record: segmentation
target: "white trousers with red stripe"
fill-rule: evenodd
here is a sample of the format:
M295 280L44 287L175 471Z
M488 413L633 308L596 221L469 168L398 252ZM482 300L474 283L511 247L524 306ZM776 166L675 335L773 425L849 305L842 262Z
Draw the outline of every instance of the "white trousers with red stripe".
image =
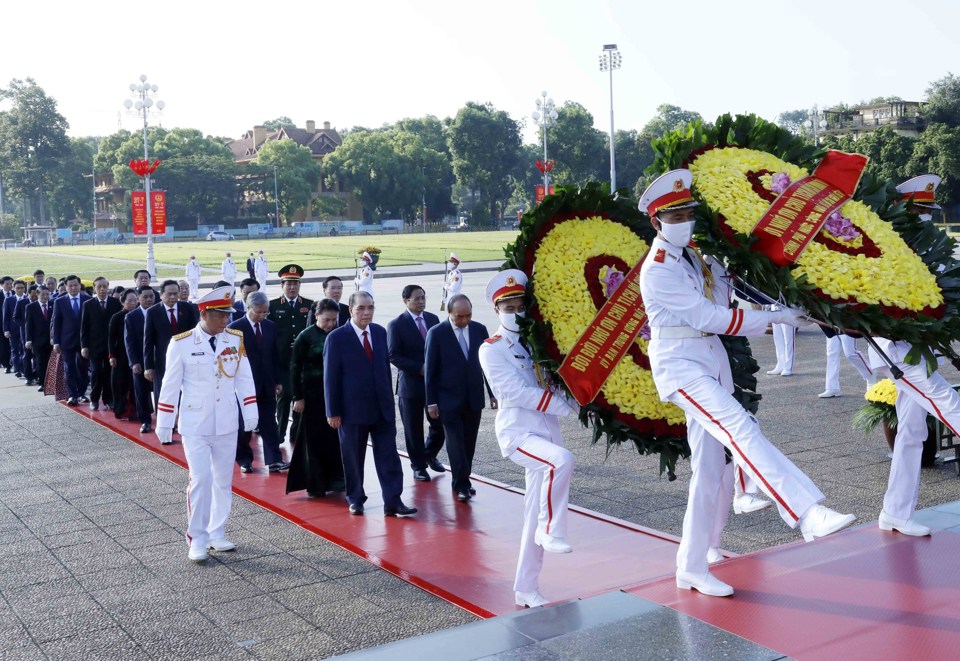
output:
M763 435L757 422L715 378L704 376L671 394L667 399L685 411L691 454L691 481L681 541L678 551L678 569L698 574L707 572L706 554L715 533L719 505L729 507L730 481L724 482L725 460L724 447L729 448L737 465L777 506L782 519L792 528L796 527L801 516L811 507L825 498L816 485Z
M508 458L525 469L525 480L524 515L519 557L514 586L514 591L531 592L539 590L539 576L543 561L543 549L535 543L536 533L566 538L569 488L575 461L572 454L560 444L538 436L528 436Z
M183 446L189 470L187 542L192 545L205 548L210 540L224 539L225 526L230 514L232 502L232 482L236 452L236 431L225 435L183 437Z
M785 371L792 372L794 363L796 327L785 324L772 324L773 335L774 339L777 361L776 369L780 371Z
M928 413L941 421L956 434L960 427L960 396L939 372L927 376L925 363L921 360L920 365L898 364L904 376L895 382L898 394L896 403L897 421L897 432L887 489L883 503L883 510L890 516L901 519L908 519L913 516L917 503L920 478L920 467L923 445L928 435L926 419ZM889 374L888 368L879 368L884 372Z
M843 353L849 362L863 379L869 384L872 373L866 358L856 347L856 341L854 337L842 333L826 339L826 359L825 390L840 392L840 354Z

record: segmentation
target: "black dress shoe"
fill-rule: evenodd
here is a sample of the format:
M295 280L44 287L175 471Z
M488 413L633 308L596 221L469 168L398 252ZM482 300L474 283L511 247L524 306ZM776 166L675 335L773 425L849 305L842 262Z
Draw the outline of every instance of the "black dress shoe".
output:
M250 473L253 471L252 466L248 464L240 465L240 469L241 473Z
M384 516L408 516L417 513L417 508L407 506L401 502L397 507L384 507Z
M471 487L470 486L469 491L470 495L472 496L476 495L476 491L475 488Z
M20 372L15 372L15 377L18 378L22 379L23 378L23 374Z
M44 392L44 386L42 385L37 389L38 391L39 392Z
M457 500L461 502L466 502L471 499L471 495L469 491L463 490L465 491L459 491L455 492Z
M81 396L78 401L82 403L86 403L90 402L90 399L85 396Z
M37 382L36 381L32 379L28 379L26 382L25 386L36 386L37 384Z
M12 372L12 368L11 367L7 367L6 369L5 367L4 373L9 374Z
M349 504L349 510L350 514L355 515L363 515L364 511L364 508L362 504Z
M429 467L436 472L442 473L446 471L445 467L438 461L436 457L428 458L427 462Z
M271 473L284 471L289 469L291 463L283 461L268 465L268 469Z
M140 429L140 433L148 433L152 432L152 428L150 424L149 423L145 423L141 425Z
M427 482L431 481L431 476L427 473L426 469L413 469L413 476L416 481L420 481Z
M78 402L76 398L72 397L68 398L67 403L70 406L77 406Z
M307 493L309 497L316 498L322 498L326 496L326 492L324 491L317 491L307 490Z
M95 411L99 410L99 406L98 403L94 402L89 405L90 410Z

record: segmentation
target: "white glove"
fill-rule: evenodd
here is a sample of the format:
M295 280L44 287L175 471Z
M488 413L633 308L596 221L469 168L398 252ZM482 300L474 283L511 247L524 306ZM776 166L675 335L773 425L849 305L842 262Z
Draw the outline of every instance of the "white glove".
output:
M259 427L259 418L254 418L252 419L245 419L244 424L244 432L252 432Z
M172 435L173 431L172 428L159 428L159 426L156 430L156 435L162 444L168 444L172 442Z
M807 313L805 310L798 308L785 307L783 309L773 312L771 316L771 322L798 327L809 325L813 322L806 318Z

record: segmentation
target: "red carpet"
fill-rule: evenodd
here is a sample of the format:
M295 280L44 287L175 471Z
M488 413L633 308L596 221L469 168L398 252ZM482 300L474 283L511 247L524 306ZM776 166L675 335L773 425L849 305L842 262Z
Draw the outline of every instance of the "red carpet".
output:
M269 475L263 467L248 475L235 471L233 492L362 557L405 580L484 618L514 611L513 584L521 528L522 492L505 485L481 478L473 479L478 495L468 504L455 502L447 474L435 475L431 483L415 483L404 461L404 501L420 510L414 518L384 518L372 457L368 451L365 485L368 497L365 516L350 516L343 498L310 499L303 491L285 495L286 474ZM546 554L541 582L543 594L553 602L594 595L674 573L677 538L580 508L571 508L568 535L576 551L567 555ZM139 423L118 422L111 412L95 412L79 407L73 410L179 465L187 467L180 443L161 447L154 433L139 435Z
M960 552L960 535L947 531L934 531L933 537L917 538L882 532L874 524L837 534L810 544L796 543L742 556L717 565L713 573L736 588L734 598L712 598L676 588L671 578L626 589L627 593L660 603L799 660L870 659L955 659L960 647L960 576L953 569Z

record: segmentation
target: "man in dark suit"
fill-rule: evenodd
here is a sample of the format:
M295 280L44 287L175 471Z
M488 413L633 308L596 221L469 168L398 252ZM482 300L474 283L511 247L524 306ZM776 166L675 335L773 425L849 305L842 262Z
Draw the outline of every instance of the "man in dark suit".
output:
M92 297L81 292L81 282L77 275L68 275L64 281L67 292L54 302L52 327L53 331L53 351L62 354L68 393L69 397L67 403L74 406L81 402L89 402L85 395L88 383L87 362L80 353L81 305Z
M8 374L12 372L12 358L9 340L2 331L2 320L0 320L0 367L4 367L4 372ZM13 287L14 277L5 275L0 278L0 315L2 315L2 306L6 299L13 295Z
M256 279L250 278L246 278L241 281L240 286L240 295L233 305L234 309L231 321L238 321L244 318L246 311L245 301L248 294L255 291L259 291L260 287L259 283Z
M199 321L197 308L190 304L179 301L179 286L176 281L171 279L163 282L161 286L161 301L147 311L144 328L143 366L145 378L153 384L154 395L158 399L165 368L167 346L174 335L193 329Z
M19 334L19 340L21 348L21 356L23 371L23 376L26 380L26 386L36 386L36 374L33 353L31 349L25 345L26 339L25 326L26 314L26 308L28 304L37 300L37 285L31 282L28 286L26 295L17 300L13 314L13 323Z
M346 494L350 512L357 515L363 514L366 497L363 487L364 465L368 438L372 439L372 449L386 516L404 516L416 513L416 508L406 506L401 499L403 482L401 465L396 447L395 405L391 386L391 369L387 354L387 338L384 328L372 323L374 304L372 297L364 292L356 292L350 298L351 322L330 332L324 343L324 388L328 425L338 430L346 485Z
M276 397L281 393L281 387L275 325L266 318L269 310L269 299L265 293L257 291L248 292L245 302L247 311L241 319L230 323L227 327L243 332L243 341L255 384L259 422L258 433L263 442L264 462L271 473L287 470L291 464L284 462L280 448L282 442L276 420ZM243 473L252 472L253 454L250 444L252 432L244 431L241 424L238 430L236 460Z
M111 390L113 397L112 407L116 418L120 419L125 417L129 419L133 417L131 410L135 408L135 400L133 392L133 377L127 355L124 339L125 321L127 316L134 311L143 316L138 310L139 301L136 291L132 289L125 289L120 296L121 309L111 317L108 326L108 359L111 369Z
M15 313L20 301L26 298L26 286L24 281L18 279L13 282L12 294L3 299L2 312L2 334L9 344L10 360L16 377L21 379L24 375L23 343L19 324L14 321Z
M447 303L448 320L437 325L428 332L425 351L425 379L427 410L431 420L439 420L443 425L452 478L452 488L458 500L466 503L475 492L469 480L484 403L485 380L479 359L479 346L490 336L485 326L472 320L472 304L464 294L454 294ZM492 408L496 408L496 401L487 386Z
M426 397L424 385L424 347L428 330L439 323L438 316L425 311L426 297L424 289L417 285L406 285L402 291L402 297L406 310L387 324L387 341L390 362L398 369L397 393L399 400L399 409L404 431L405 443L414 478L418 481L430 481L430 476L426 470L428 466L438 472L444 472L444 467L436 457L444 442L444 432L439 420L429 418L429 434L424 439L424 417L426 410Z
M282 392L277 396L277 420L281 439L285 438L291 407L290 361L294 340L307 326L308 313L312 310L315 301L299 296L300 286L304 271L298 264L288 264L278 272L283 292L281 296L270 301L268 318L275 324ZM293 412L289 438L296 439L301 417L300 413Z
M98 410L101 398L105 407L113 407L113 401L108 344L110 320L122 307L119 301L110 295L109 281L105 277L101 276L94 280L94 297L84 303L82 307L80 340L82 357L89 361L89 368L91 379L90 410Z
M139 307L128 313L124 320L124 342L128 363L131 369L134 395L138 419L141 423L140 433L149 433L153 430L151 426L153 409L151 384L144 378L144 330L147 311L154 305L155 297L155 292L148 284L137 288Z
M251 252L248 257L246 261L246 269L248 273L249 278L255 279L255 261L254 253Z
M336 276L327 276L322 283L324 297L331 299L337 302L339 307L339 314L337 323L337 327L344 326L350 319L349 307L341 302L343 290L343 284L341 279ZM316 322L312 318L308 321L308 325Z
M38 300L27 305L25 312L25 347L31 350L34 361L35 371L38 376L39 386L38 390L42 392L44 388L44 381L52 348L50 335L52 311L52 305L50 301L50 291L45 287L40 287L38 291Z

